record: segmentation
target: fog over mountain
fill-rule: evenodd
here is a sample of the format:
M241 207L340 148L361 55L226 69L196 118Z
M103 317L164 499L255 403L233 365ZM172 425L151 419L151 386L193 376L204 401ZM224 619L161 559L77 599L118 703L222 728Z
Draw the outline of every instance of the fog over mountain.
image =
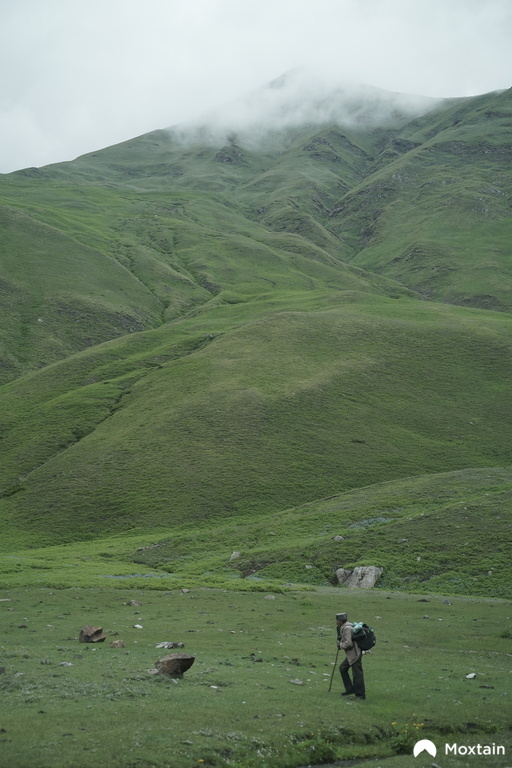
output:
M296 67L315 68L325 77L367 83L393 92L422 94L435 98L467 97L510 87L512 6L509 0L329 0L278 0L266 5L256 0L147 0L144 4L114 0L26 0L0 3L0 67L3 75L0 108L0 172L64 161L169 125L178 125L231 102ZM266 107L271 108L272 98L268 95ZM247 100L246 113L254 108Z
M310 69L298 68L289 71L243 97L209 111L197 119L169 128L171 135L183 141L208 141L214 144L221 144L234 135L244 146L253 146L290 128L308 125L336 124L346 128L370 129L376 127L396 126L399 122L423 115L441 104L443 100L419 95L396 93L331 75L320 74Z

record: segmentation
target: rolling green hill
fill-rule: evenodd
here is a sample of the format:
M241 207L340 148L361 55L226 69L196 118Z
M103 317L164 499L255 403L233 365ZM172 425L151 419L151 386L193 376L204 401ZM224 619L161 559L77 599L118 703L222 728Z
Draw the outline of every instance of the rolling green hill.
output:
M431 589L505 596L495 571L508 568L500 548L506 536L512 445L510 387L512 330L510 172L511 91L433 104L426 113L411 116L393 109L381 125L358 120L291 125L251 143L232 133L217 145L199 131L187 139L180 131L159 130L69 162L0 177L1 312L0 351L0 499L4 552L142 535L157 543L172 535L191 536L187 551L197 564L211 556L201 530L222 548L222 559L183 573L183 578L232 578L223 550L233 545L224 528L280 524L278 537L247 549L244 568L272 580L332 583L334 570L346 563L383 565L383 586L413 589L427 581ZM348 493L353 501L351 524L362 524L337 550L316 530L333 512L325 497ZM415 509L412 517L367 512L400 482L400 510ZM305 503L314 505L315 529L298 536ZM492 477L492 499L500 503L500 523L481 483L481 477ZM417 541L406 557L396 559L395 540ZM468 492L475 501L471 515L458 514ZM386 522L376 527L360 522L382 516ZM132 562L134 554L121 546L123 562ZM464 546L470 547L473 567L467 568ZM472 532L459 541L457 525ZM421 487L422 503L418 510L413 499ZM482 569L495 573L478 583ZM155 565L170 570L164 556ZM446 536L446 552L437 545Z

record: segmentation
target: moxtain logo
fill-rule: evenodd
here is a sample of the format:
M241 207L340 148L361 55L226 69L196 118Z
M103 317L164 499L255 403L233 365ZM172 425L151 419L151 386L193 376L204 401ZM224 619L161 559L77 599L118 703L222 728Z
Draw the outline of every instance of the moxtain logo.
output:
M431 740L424 739L417 742L414 747L413 752L414 757L416 757L424 751L427 751L432 757L436 757L437 751L435 744Z
M446 743L444 751L445 755L457 755L461 756L476 755L494 756L499 755L505 755L505 747L494 743L491 745L484 745L480 744L472 745L460 745L455 743L451 744ZM414 758L426 751L433 757L436 757L437 749L434 743L428 739L419 740L414 746L413 751Z

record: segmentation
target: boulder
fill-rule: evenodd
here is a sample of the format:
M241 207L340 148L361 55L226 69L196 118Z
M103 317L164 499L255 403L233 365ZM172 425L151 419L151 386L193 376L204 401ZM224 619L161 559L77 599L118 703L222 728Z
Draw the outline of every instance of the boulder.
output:
M340 568L336 570L336 576L339 584L344 584L351 575L353 571L342 568Z
M186 671L192 666L195 660L195 657L184 653L179 653L175 654L169 654L155 662L155 667L160 673L173 678L181 678Z
M88 626L83 626L80 632L79 638L79 642L84 643L92 643L101 642L105 641L106 637L103 633L103 628L101 627Z
M343 584L349 588L373 588L383 572L383 568L375 566L357 566L352 571L341 568L336 571L336 575L339 584Z

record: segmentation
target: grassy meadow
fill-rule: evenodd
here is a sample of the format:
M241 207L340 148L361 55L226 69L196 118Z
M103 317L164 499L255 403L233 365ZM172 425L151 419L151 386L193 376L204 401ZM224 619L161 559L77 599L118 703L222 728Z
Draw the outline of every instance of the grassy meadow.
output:
M4 629L1 652L5 673L1 675L2 713L0 718L1 764L15 768L76 768L105 763L115 768L218 766L286 768L356 759L373 766L377 757L396 768L410 764L413 743L426 737L438 744L510 744L506 703L510 685L510 606L498 600L409 596L397 593L311 588L305 591L253 592L207 589L153 591L105 588L95 589L22 588L3 590L0 605ZM329 682L336 655L334 615L340 608L374 625L379 643L364 662L368 700L343 699L337 670L329 693ZM183 651L196 657L192 667L179 682L148 672L165 652L154 647L162 641L184 642ZM78 644L78 631L84 623L103 627L108 639L102 644ZM469 764L458 758L442 756L442 765L457 767ZM485 765L504 766L502 761L486 757ZM110 648L110 641L123 639L124 648ZM430 765L424 757L416 759L420 766Z

